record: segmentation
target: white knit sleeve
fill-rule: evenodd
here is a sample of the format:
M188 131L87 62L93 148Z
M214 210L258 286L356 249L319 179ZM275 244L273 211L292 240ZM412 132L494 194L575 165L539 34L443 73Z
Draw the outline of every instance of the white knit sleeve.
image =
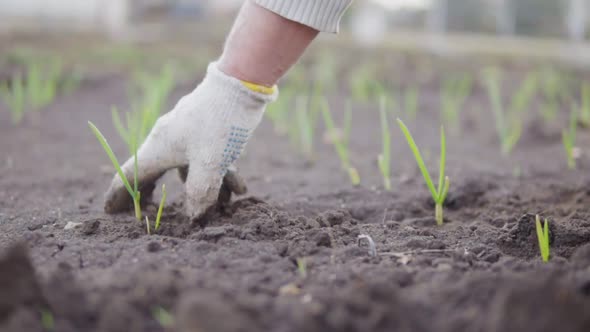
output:
M288 19L308 26L323 32L337 33L339 29L339 22L344 13L353 0L253 0L259 5Z

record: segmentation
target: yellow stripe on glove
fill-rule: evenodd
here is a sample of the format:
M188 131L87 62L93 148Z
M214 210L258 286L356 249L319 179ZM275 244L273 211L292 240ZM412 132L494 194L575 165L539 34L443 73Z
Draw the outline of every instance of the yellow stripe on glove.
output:
M245 81L241 81L243 85L252 91L259 93L261 93L267 95L271 95L275 93L276 87L277 86L269 87Z

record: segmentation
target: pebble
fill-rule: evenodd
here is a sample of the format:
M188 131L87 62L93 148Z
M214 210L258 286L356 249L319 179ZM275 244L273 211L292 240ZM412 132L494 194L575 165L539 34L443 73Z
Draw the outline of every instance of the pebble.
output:
M75 222L69 222L65 225L64 230L70 230L81 226L82 224L83 223Z

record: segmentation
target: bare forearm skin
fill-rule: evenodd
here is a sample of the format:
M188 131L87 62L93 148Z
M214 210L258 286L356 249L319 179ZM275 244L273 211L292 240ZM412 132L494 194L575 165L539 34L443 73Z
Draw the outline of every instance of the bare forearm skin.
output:
M250 1L246 1L240 11L227 39L223 53L219 61L219 69L229 75L241 80L269 87L273 86L297 61L305 50L320 32L310 27L283 17Z

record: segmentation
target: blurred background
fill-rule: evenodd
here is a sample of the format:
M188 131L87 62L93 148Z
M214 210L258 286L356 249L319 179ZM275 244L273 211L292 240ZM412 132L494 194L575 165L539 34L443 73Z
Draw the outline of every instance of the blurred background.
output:
M509 36L514 35L566 39L574 41L583 41L588 35L588 18L590 7L587 0L364 0L355 2L344 23L357 36L369 35L376 40L383 38L387 31L400 28L437 33L473 33ZM55 0L51 1L37 0L0 0L0 26L3 32L20 31L26 30L92 32L102 33L115 38L140 37L142 30L160 24L184 23L215 18L232 17L243 0Z
M362 46L372 46L385 42L410 47L427 48L440 53L458 51L478 51L493 52L504 51L489 42L501 39L505 42L516 41L509 47L511 52L531 52L530 40L543 40L549 43L536 44L533 51L585 62L587 54L581 44L588 36L589 0L357 0L344 19L341 38L348 41L352 39ZM0 34L6 36L35 33L52 34L91 34L117 41L134 42L145 42L176 39L192 42L217 33L222 37L229 28L231 21L243 0L52 0L0 0ZM577 45L574 52L563 48L563 42ZM556 45L548 42L561 42Z
M518 35L569 39L576 41L584 40L588 31L588 16L590 9L587 0L370 0L356 1L345 22L358 34L377 34L382 38L383 30L400 28L441 33L461 32L500 35ZM25 29L35 30L76 31L93 31L107 34L117 38L132 35L151 24L162 23L182 22L232 16L243 0L55 0L51 1L37 0L0 0L0 24L4 32Z

